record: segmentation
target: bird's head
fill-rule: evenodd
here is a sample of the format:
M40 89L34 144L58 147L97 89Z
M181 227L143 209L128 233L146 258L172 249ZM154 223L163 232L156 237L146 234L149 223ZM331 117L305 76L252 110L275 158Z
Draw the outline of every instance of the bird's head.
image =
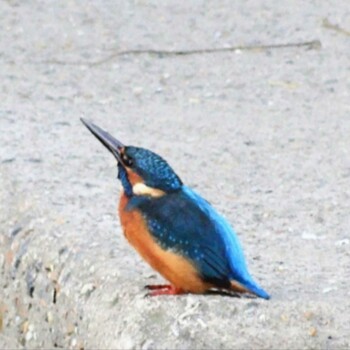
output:
M126 196L141 195L146 195L154 197L159 197L167 193L173 192L178 190L182 187L182 183L180 179L173 170L163 158L153 152L146 149L132 146L126 146L112 136L108 133L89 121L81 119L84 124L91 132L115 157L118 163L118 178L121 180Z

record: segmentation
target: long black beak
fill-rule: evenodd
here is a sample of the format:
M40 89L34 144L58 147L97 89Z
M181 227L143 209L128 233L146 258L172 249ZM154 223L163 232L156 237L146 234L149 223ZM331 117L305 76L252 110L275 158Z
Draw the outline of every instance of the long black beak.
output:
M124 146L122 143L113 137L108 133L102 129L91 122L81 118L82 123L86 126L95 137L113 154L118 161L119 162L121 162L121 151Z

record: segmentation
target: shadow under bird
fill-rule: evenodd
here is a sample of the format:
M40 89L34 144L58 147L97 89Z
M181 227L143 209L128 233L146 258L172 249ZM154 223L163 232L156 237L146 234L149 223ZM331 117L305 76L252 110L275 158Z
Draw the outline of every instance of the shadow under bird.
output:
M170 283L169 285L152 285L148 286L151 296L162 295L173 295L187 293L202 293L215 289L252 294L265 299L270 299L269 295L255 282L248 271L241 246L235 233L227 221L204 199L190 188L184 185L179 177L163 158L147 149L131 146L126 146L96 125L89 121L81 119L84 124L99 141L113 154L117 161L118 177L122 184L123 189L119 204L119 214L122 227L126 238L144 259Z

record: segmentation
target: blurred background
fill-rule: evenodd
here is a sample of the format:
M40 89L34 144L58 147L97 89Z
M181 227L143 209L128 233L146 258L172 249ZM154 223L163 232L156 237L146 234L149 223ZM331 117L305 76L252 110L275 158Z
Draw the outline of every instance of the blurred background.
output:
M350 130L350 7L347 0L319 1L106 1L67 1L2 0L0 4L0 335L0 348L177 348L348 348L350 316L349 292L350 262L349 246ZM194 187L229 219L240 237L253 275L272 296L270 302L214 296L192 296L151 299L144 298L143 285L163 281L138 258L123 238L115 210L120 192L114 161L80 123L79 117L89 118L125 143L149 148L167 158L186 184Z

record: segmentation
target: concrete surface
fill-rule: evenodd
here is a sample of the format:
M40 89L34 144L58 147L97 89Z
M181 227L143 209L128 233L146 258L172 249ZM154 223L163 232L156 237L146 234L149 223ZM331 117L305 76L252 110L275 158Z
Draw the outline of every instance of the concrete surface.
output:
M0 348L85 348L131 349L274 348L341 349L350 348L350 236L349 232L350 186L350 9L348 0L328 1L136 1L63 1L57 2L8 0L0 2L0 137ZM80 123L80 116L91 119L126 143L144 146L163 155L187 184L194 187L224 213L239 234L253 275L273 297L268 302L257 299L191 295L175 297L145 298L144 285L163 280L144 264L123 238L115 210L120 191L114 160ZM187 50L245 45L296 43L320 39L321 48L307 49L301 47L164 57L152 54L113 56L116 51L139 49Z

